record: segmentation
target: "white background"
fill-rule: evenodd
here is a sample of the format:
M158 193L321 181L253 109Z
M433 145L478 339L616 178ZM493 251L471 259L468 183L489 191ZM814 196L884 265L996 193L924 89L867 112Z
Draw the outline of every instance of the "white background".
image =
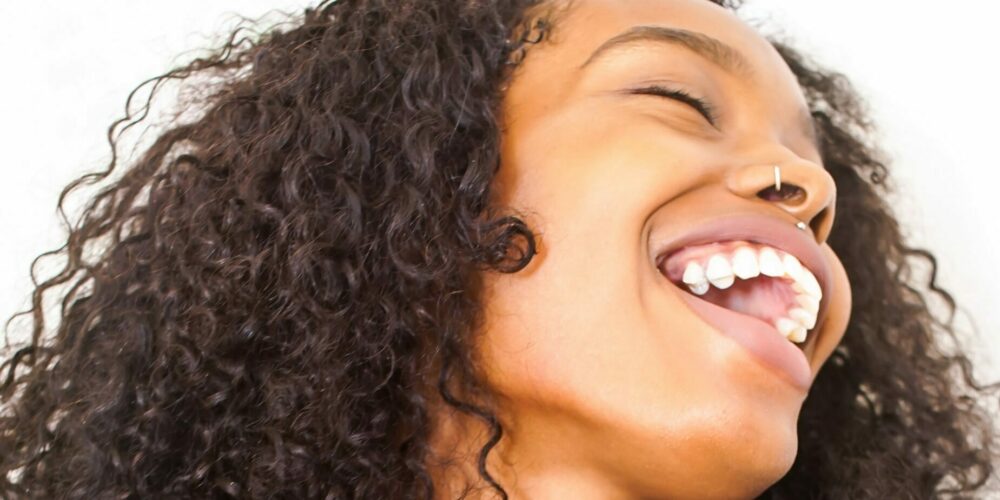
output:
M1000 240L994 222L1000 166L996 120L1000 112L1000 64L997 56L1000 40L995 24L1000 15L1000 3L977 0L953 0L946 5L939 2L847 0L828 2L792 0L749 0L739 15L763 21L762 32L782 30L819 61L846 74L864 94L882 131L882 144L893 156L893 175L902 189L895 204L913 244L931 249L939 258L939 282L955 295L961 308L958 328L967 335L980 378L1000 378L996 360L1000 360L1000 292L993 267ZM205 47L235 21L235 10L254 18L273 8L296 9L305 3L293 0L224 2L219 0L63 2L38 1L0 2L0 35L0 120L0 268L0 316L2 320L29 304L29 263L38 253L59 247L64 238L54 209L60 188L83 172L102 169L108 156L105 128L122 113L126 95L136 84L183 61L182 52ZM978 328L978 336L972 336L972 320Z

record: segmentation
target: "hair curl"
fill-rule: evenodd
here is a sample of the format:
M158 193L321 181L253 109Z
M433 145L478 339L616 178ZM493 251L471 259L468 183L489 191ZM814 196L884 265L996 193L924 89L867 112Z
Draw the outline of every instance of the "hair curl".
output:
M503 432L490 406L472 402L489 394L478 380L470 339L480 323L479 276L483 271L516 272L532 259L535 236L520 219L488 204L491 182L499 166L497 110L509 72L553 24L557 11L535 1L328 0L292 19L291 27L255 32L247 21L213 52L141 84L128 98L152 83L146 104L108 128L112 157L106 170L82 176L63 189L57 205L70 231L65 246L38 256L63 255L66 265L54 276L35 286L31 308L12 316L32 315L31 338L4 357L0 439L0 495L10 498L433 498L434 487L425 464L431 419L426 395L435 390L446 403L487 423L493 432L479 453L479 474L506 499L506 493L485 469L486 457ZM821 139L823 160L838 185L837 220L829 241L851 278L854 307L846 336L818 377L799 419L799 456L790 472L761 496L769 499L963 497L984 487L996 456L994 429L974 397L994 394L998 386L977 384L966 356L946 342L957 340L952 323L956 302L935 283L936 260L927 250L907 246L884 196L889 192L887 162L874 143L864 104L842 74L822 69L784 43L772 40L805 91ZM175 117L115 180L121 134L144 119L160 86L174 81L190 86L178 109L199 111L194 118ZM89 201L75 227L63 212L64 198L82 184L108 183ZM46 335L42 294L64 285L58 326ZM947 321L932 313L933 296L948 303ZM912 276L918 264L930 264L929 281ZM735 10L740 2L712 1Z

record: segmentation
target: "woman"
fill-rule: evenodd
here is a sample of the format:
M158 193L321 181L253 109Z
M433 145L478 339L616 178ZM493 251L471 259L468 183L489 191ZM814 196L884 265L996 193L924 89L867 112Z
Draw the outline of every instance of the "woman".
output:
M294 26L249 39L239 30L221 50L152 81L189 81L181 115L116 180L106 171L72 183L107 182L68 237L66 268L35 290L33 340L6 358L0 458L3 496L50 498L809 498L915 498L981 495L997 454L993 427L973 398L996 392L972 379L967 357L946 348L952 325L928 311L930 293L955 303L934 283L909 283L914 262L936 263L931 253L906 246L884 197L887 171L858 98L842 76L821 69L780 41L768 41L740 21L729 4L699 0L476 2L342 0L311 8ZM56 334L45 338L41 295L56 285L69 284Z

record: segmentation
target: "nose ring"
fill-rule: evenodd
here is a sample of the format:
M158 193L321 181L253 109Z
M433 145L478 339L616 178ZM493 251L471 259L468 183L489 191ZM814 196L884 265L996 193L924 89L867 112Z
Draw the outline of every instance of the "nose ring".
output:
M775 186L776 192L780 193L781 189L781 175L779 166L775 165L774 167L774 174ZM807 224L800 220L798 220L795 225L799 230L806 231L808 227Z

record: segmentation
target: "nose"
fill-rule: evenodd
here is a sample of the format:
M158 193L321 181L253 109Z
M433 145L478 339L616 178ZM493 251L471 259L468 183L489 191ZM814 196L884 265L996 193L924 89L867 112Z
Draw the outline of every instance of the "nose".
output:
M771 163L757 163L732 170L727 179L727 187L734 193L745 198L775 205L807 225L818 244L825 242L831 231L835 213L836 187L834 179L821 165L795 156L793 160L777 160Z

